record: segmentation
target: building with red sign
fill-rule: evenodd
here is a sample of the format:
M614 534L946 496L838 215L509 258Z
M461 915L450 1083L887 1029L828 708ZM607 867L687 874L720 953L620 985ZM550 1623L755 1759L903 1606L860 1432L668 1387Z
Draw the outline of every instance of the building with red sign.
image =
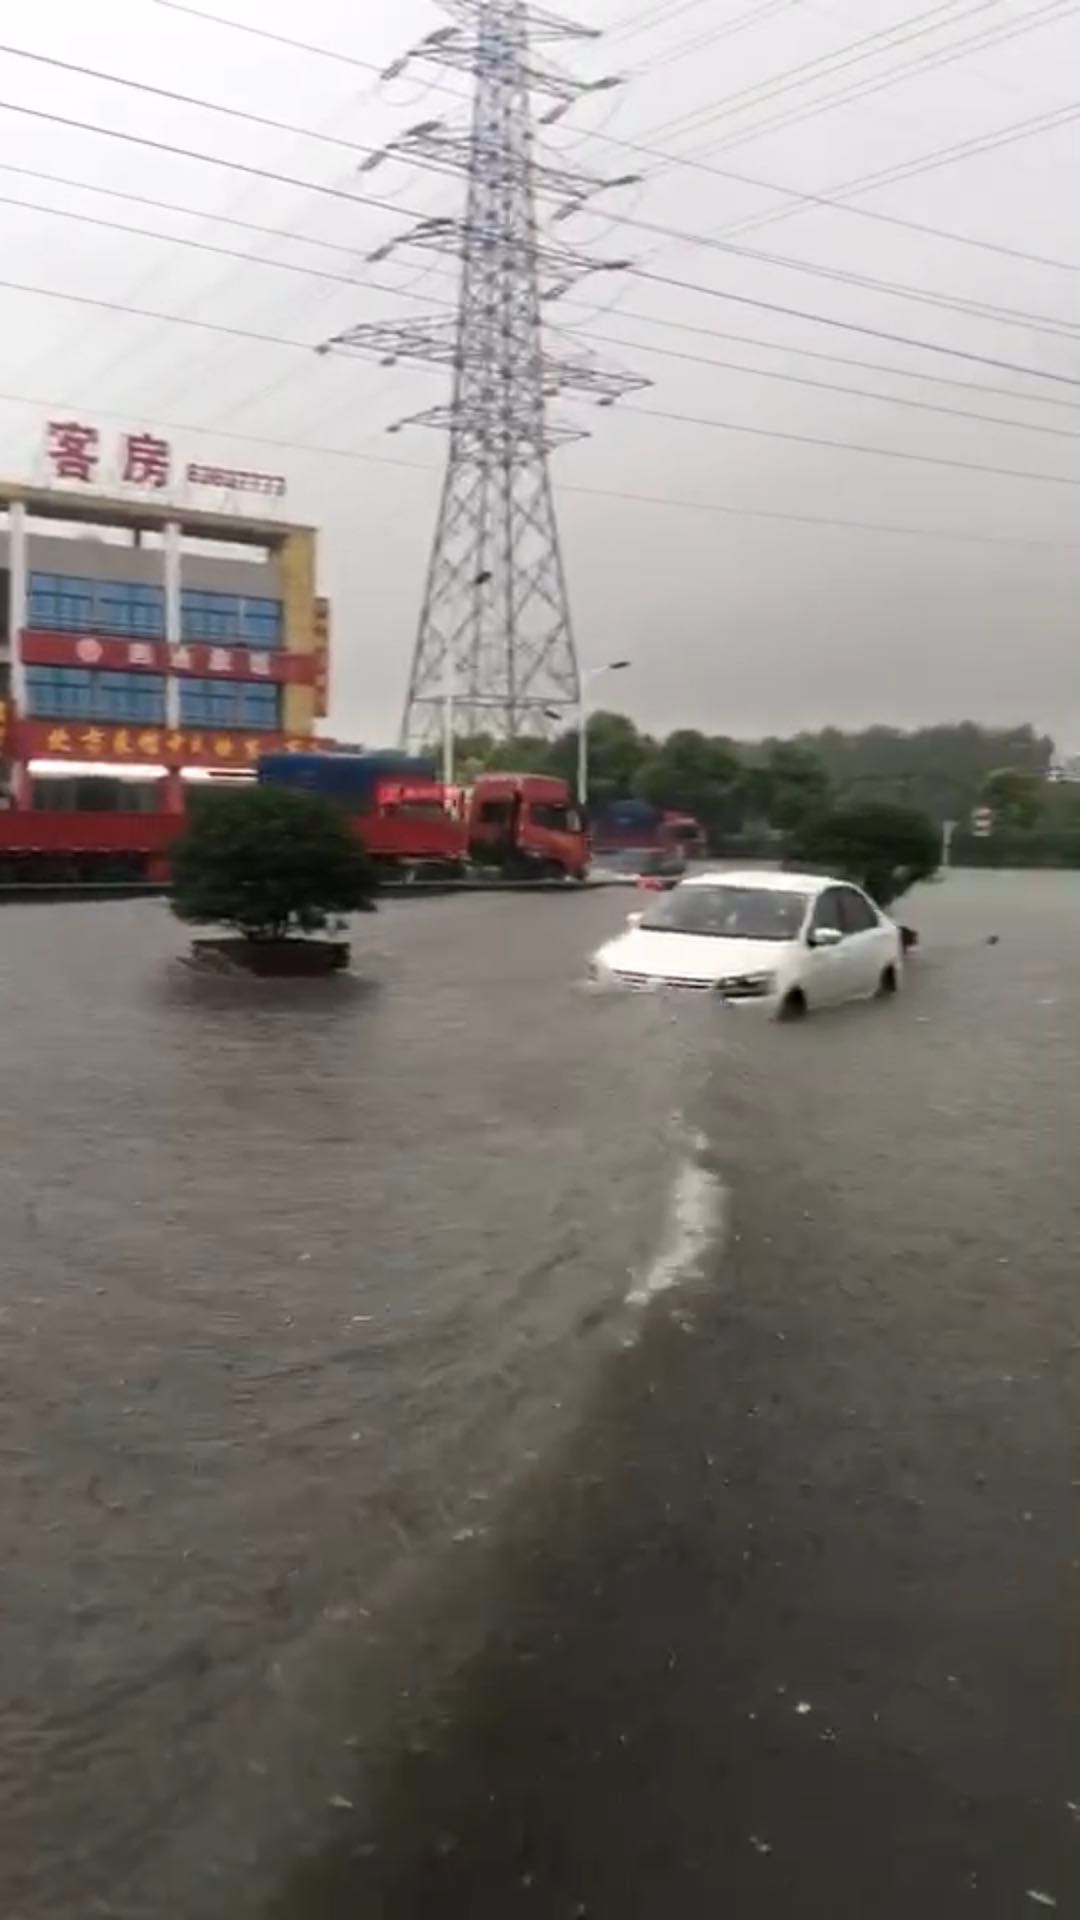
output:
M327 710L329 609L316 593L316 535L310 527L182 504L153 494L164 455L146 436L130 436L124 474L144 490L137 499L96 491L85 430L64 422L49 433L67 465L62 488L0 485L0 642L0 779L8 803L21 807L181 808L183 778L249 770L267 749L312 746L315 723Z

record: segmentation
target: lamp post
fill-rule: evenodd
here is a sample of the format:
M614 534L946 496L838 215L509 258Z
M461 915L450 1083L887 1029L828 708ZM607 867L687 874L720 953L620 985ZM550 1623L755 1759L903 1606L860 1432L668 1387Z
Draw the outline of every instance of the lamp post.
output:
M633 663L628 659L618 659L580 672L579 685L578 730L578 769L577 780L578 802L583 814L587 808L589 779L588 738L588 690L594 680L606 674L624 671L630 668Z

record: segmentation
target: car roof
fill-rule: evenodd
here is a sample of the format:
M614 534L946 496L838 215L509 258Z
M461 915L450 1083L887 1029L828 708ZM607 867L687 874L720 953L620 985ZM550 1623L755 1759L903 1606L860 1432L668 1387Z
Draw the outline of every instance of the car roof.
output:
M747 887L785 893L812 894L831 886L849 884L827 875L776 870L743 870L721 869L694 873L679 883L685 887L700 885Z

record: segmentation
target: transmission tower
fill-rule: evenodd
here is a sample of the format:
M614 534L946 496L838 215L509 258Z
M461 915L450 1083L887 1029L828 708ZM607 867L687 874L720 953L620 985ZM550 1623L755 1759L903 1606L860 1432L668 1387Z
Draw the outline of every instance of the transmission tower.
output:
M581 95L618 84L610 79L590 83L534 61L533 44L598 36L519 0L439 0L455 23L430 35L387 72L393 78L416 58L469 72L475 80L471 126L463 131L433 119L414 127L365 164L363 171L394 157L468 178L463 216L425 219L369 257L380 260L403 245L450 252L462 261L457 316L447 321L357 325L327 342L319 351L374 355L386 366L408 358L448 366L454 376L451 400L392 427L419 425L448 431L450 446L402 722L402 744L428 749L442 730L445 766L452 768L454 735L487 731L503 737L545 733L580 716L582 690L548 465L550 450L585 435L583 428L549 418L548 400L567 391L587 395L603 407L650 382L600 366L591 356L545 352L542 335L542 306L588 274L624 270L629 262L598 258L539 238L538 201L552 199L563 218L606 188L630 184L631 176L607 181L543 162L534 155L532 98L551 100L543 124L560 117Z

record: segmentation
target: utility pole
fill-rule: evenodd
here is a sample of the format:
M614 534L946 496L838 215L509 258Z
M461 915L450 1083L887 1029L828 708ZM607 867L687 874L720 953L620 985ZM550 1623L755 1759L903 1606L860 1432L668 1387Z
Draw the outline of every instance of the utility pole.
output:
M457 314L446 321L358 325L328 341L319 351L374 355L386 366L412 358L452 369L451 401L395 425L436 427L449 433L449 452L400 732L403 744L427 748L442 734L444 777L452 778L454 737L486 730L507 738L573 724L581 709L582 686L548 465L550 451L586 433L549 415L548 400L564 392L582 393L604 407L649 381L604 367L589 355L545 351L542 306L591 273L625 271L628 261L597 258L540 238L538 205L554 199L556 219L568 217L597 194L637 178L597 179L536 157L533 98L552 101L540 124L552 124L582 95L618 84L611 79L588 83L533 59L534 43L596 38L594 33L518 0L439 0L455 23L434 33L387 71L391 78L416 59L466 71L475 83L469 129L430 119L407 131L361 170L396 157L468 179L464 215L426 219L370 256L381 260L403 245L450 252L462 261Z

